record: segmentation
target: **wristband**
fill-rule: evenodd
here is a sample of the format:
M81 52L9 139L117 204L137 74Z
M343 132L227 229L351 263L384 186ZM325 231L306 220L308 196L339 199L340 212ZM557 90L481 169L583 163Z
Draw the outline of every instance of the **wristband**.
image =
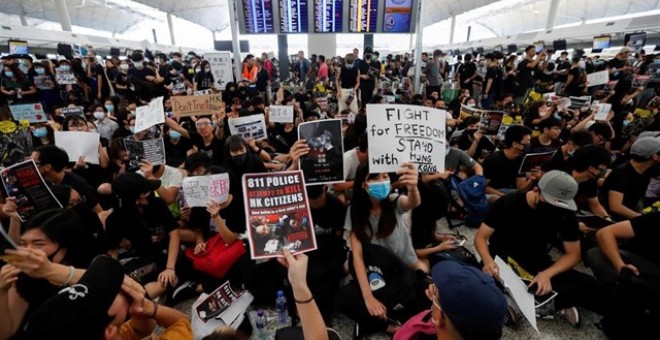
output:
M64 287L68 286L71 282L75 273L74 267L73 266L69 266L69 273L66 280L64 281L60 287Z
M306 304L312 302L314 299L313 295L312 297L311 297L307 300L301 301L294 298L294 301L298 304Z

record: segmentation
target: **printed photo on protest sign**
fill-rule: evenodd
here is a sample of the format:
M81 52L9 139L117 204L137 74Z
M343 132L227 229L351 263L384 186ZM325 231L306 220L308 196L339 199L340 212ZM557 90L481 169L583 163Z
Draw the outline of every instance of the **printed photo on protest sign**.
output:
M157 124L164 123L165 119L163 104L163 96L156 98L152 99L148 105L140 106L136 108L135 123L135 133L142 131L151 127Z
M330 120L320 120L303 123L298 126L298 139L305 139L310 149L308 154L300 158L299 165L305 176L305 181L308 185L317 184L324 184L342 182L345 180L343 161L343 150L342 123L341 119L332 119Z
M9 105L9 106L13 119L19 121L26 120L30 123L46 122L48 119L47 115L44 113L42 103L30 103L28 104L21 104Z
M62 114L65 118L71 116L78 116L84 118L85 118L85 115L82 107L70 107L65 108L62 108Z
M76 162L80 156L84 156L85 162L92 164L99 164L99 148L100 134L95 132L73 131L55 131L54 133L55 145L65 150L69 157L69 162Z
M575 97L571 96L569 98L571 102L569 108L569 109L573 110L577 110L584 111L588 110L591 104L591 96L587 96Z
M40 90L49 90L54 88L55 84L52 77L48 75L37 75L33 77L33 81L36 88Z
M502 124L500 126L497 136L500 140L504 140L506 130L510 127L510 126L515 124L513 117L505 115L502 120Z
M249 292L243 291L239 294L235 293L227 281L194 306L196 313L200 320L206 322L214 318L221 319L225 325L232 325L234 320L244 313L247 308L254 298Z
M258 115L252 115L243 117L231 118L228 119L229 128L232 135L238 135L245 139L252 138L255 140L261 140L267 138L267 134L264 115L260 114Z
M165 149L163 138L156 138L147 140L137 141L126 139L124 140L129 159L129 163L127 167L127 171L134 171L139 169L140 161L145 160L149 161L152 165L158 165L165 164L166 160Z
M230 183L228 173L217 174L204 176L197 176L185 177L182 184L183 194L187 207L205 207L212 201L223 203L228 199Z
M485 135L497 135L499 131L504 116L504 112L502 111L480 110L481 112L480 128Z
M606 121L607 117L611 110L612 106L610 103L594 103L591 108L595 115L594 119L597 121Z
M65 71L61 69L61 67L57 68L56 69L56 82L60 85L70 85L75 84L78 82L77 81L74 74L70 71Z
M369 167L371 173L390 172L396 172L404 162L409 161L418 165L419 171L423 173L444 172L446 141L446 111L413 105L393 104L367 104L367 132L369 147Z
M606 70L602 70L604 71L595 72L588 74L587 75L587 79L588 85L589 87L603 85L608 83L609 81L609 72Z
M224 103L221 98L220 94L203 94L205 95L185 96L174 96L170 98L171 102L173 115L177 117L184 117L198 115L212 115L224 112Z
M554 155L558 150L553 150L555 151L551 151L539 153L530 153L526 154L523 160L519 169L519 174L527 173L533 170L534 168L539 167L551 160Z
M290 171L286 172L275 172L243 175L243 180L244 203L246 211L247 225L251 255L251 259L262 259L276 257L282 257L282 249L287 248L293 253L307 252L317 248L313 224L309 207L302 171Z
M460 117L464 119L465 117L474 116L480 115L479 109L475 107L469 107L465 105L462 104L460 110Z
M48 186L44 181L33 160L29 160L15 164L7 168L3 169L1 173L2 181L5 191L9 197L15 197L17 206L17 212L21 221L25 222L29 217L41 211L49 209L62 208L61 203L57 200Z
M269 121L272 123L294 123L294 107L289 105L271 105L269 108Z
M231 52L219 52L205 53L204 59L208 61L211 67L211 72L214 78L214 87L219 90L224 90L227 84L234 81L233 78L233 68L231 58Z
M16 122L8 120L0 121L0 160L2 160L1 166L7 167L20 162L29 157L33 150L33 136L29 128L29 124L25 122Z

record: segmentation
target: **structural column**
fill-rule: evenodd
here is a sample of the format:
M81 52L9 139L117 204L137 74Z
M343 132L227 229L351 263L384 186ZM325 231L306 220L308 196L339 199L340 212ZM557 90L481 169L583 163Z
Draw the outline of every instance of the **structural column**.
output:
M236 0L229 0L229 11L230 17L229 24L232 37L232 41L234 64L234 74L236 81L240 81L242 78L242 66L241 68L242 61L238 37L238 33L236 9Z
M175 40L175 38L173 28L173 22L171 13L168 12L167 14L167 18L169 33L170 35L171 45L176 45Z
M20 19L22 26L28 26L27 18L26 18L24 14L21 14L20 17Z
M283 34L277 35L278 46L279 76L281 80L286 80L289 76L289 67L288 44L288 40L287 35Z
M546 25L546 31L550 31L550 30L554 29L559 2L559 0L551 0L550 7L548 13L548 17Z
M417 24L416 33L416 42L414 54L415 63L414 65L415 69L414 78L414 90L416 94L420 92L421 61L422 46L423 36L423 21L422 23L424 17L422 12L424 0L419 0L419 7Z
M374 45L374 35L372 34L364 34L363 37L363 50L369 47L374 51L375 50Z
M58 15L63 32L64 31L72 32L72 27L67 7L66 0L55 0L56 10L57 8Z
M450 32L449 43L450 45L454 43L454 39L456 20L456 16L454 15L452 15L451 20Z

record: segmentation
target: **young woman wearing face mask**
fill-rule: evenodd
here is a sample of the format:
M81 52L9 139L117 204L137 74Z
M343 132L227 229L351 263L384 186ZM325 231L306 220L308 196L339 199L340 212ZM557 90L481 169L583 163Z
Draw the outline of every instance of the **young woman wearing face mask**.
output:
M50 69L49 61L42 61L44 62L34 64L30 77L30 80L38 90L39 94L39 101L43 104L44 112L49 112L56 106L61 104L61 99L58 92L55 78Z
M54 139L54 131L50 124L50 120L49 123L37 123L31 128L32 136L32 141L33 149L43 145L48 145L53 143Z
M358 167L353 188L353 197L346 218L344 229L350 233L349 239L352 252L352 262L355 269L356 281L351 287L341 290L339 302L340 310L357 322L365 333L386 330L391 333L396 332L396 326L388 322L388 318L397 320L400 311L387 310L384 304L373 296L363 255L363 245L374 244L385 248L391 252L412 270L429 270L417 257L405 228L403 216L405 212L420 205L421 201L417 185L418 181L418 172L413 164L406 162L401 165L399 183L406 187L408 191L407 195L390 195L391 187L388 173L370 173L368 164L363 164Z
M119 65L118 70L119 71L113 81L113 85L117 96L123 99L133 99L133 94L130 88L129 77L128 73L130 68L127 60L122 60Z
M74 212L66 209L54 209L41 212L30 218L23 227L19 243L21 247L40 250L52 262L71 266L71 272L74 268L86 268L94 257L99 254L97 250L93 249L94 237L81 227L82 222ZM0 270L0 312L3 316L0 320L0 338L5 339L14 336L20 339L22 330L31 313L48 299L57 294L61 287L44 279L37 279L30 277L11 264L5 264ZM15 211L3 210L13 219L19 219Z
M24 74L14 65L4 65L3 68L2 79L0 83L0 92L7 97L9 103L24 103L31 102L35 100L34 96L37 92L36 88Z
M195 74L193 81L193 91L200 91L210 89L217 93L218 91L214 88L215 81L212 73L211 72L211 67L210 63L206 60L201 62L201 66L199 66L200 72Z

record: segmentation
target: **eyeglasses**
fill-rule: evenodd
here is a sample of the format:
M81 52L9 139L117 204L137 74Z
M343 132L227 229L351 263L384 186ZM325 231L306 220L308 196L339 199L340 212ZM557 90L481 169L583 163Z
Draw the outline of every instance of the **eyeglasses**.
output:
M195 125L197 127L207 127L212 126L212 123L208 122L196 122Z

